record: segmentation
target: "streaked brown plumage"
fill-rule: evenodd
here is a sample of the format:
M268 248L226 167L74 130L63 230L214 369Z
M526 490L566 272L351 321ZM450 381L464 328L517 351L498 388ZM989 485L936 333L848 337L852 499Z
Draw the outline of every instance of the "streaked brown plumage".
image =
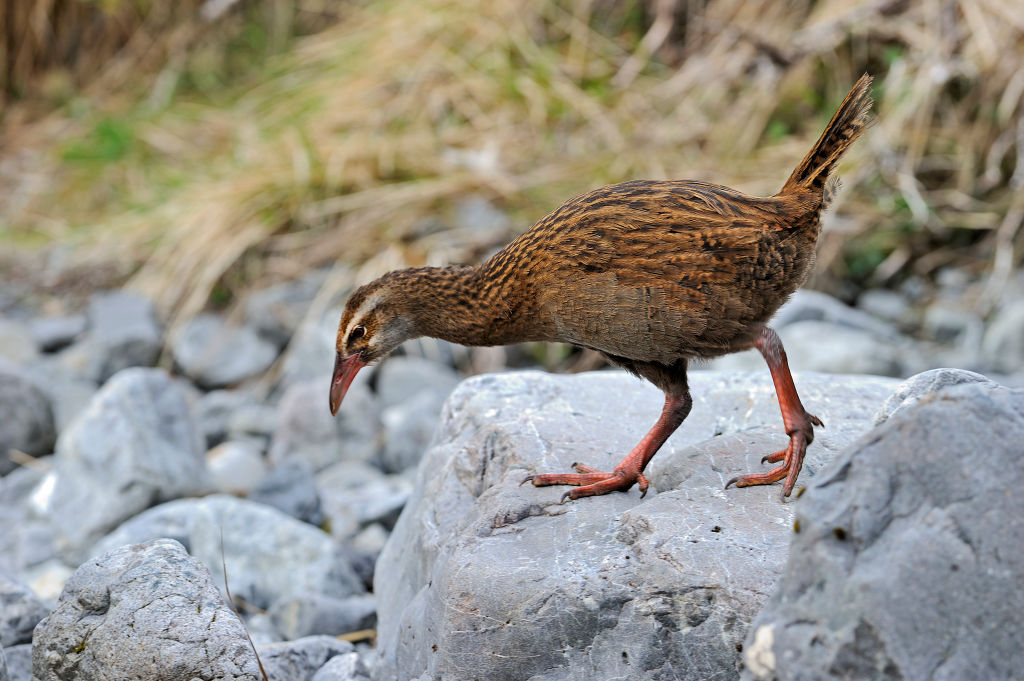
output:
M656 425L612 473L606 473L578 464L576 473L530 476L533 485L576 485L566 496L573 498L627 489L637 482L645 493L644 467L689 412L691 404L686 377L687 361L757 347L765 358L773 376L790 445L765 460L783 463L771 471L734 478L738 486L770 483L785 478L784 495L790 495L818 420L801 406L777 334L764 324L799 286L812 268L820 214L827 201L826 183L839 158L868 125L870 77L864 75L854 86L818 141L775 197L751 197L725 187L697 181L633 181L601 188L567 201L481 266L469 267L416 268L392 272L354 291L340 320L330 406L335 414L353 376L362 366L381 359L406 339L427 335L467 345L495 345L527 341L565 341L600 351L613 362L652 382L667 394L664 410Z

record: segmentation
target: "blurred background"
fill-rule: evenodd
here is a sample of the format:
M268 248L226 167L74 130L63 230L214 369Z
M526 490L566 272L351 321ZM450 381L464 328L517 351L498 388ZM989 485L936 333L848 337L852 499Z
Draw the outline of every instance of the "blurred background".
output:
M1024 179L1024 6L1010 0L801 0L469 1L189 0L41 0L5 4L0 35L0 182L1 310L69 311L94 289L126 286L151 300L171 330L205 310L236 311L253 291L315 274L316 300L335 304L354 284L400 266L478 262L571 196L601 185L636 178L704 179L760 195L777 191L861 72L874 74L877 122L840 167L843 188L824 222L817 267L807 286L863 308L911 337L959 348L959 363L1013 373L1024 361L980 362L986 329L1023 290L1018 275ZM565 368L570 351L542 350L545 364Z

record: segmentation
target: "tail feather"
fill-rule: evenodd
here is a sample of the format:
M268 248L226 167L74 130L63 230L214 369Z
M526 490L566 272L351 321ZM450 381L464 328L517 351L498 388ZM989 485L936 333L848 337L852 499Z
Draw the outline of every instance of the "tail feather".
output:
M860 135L868 125L870 110L873 102L870 96L871 77L865 74L854 85L814 146L796 168L781 190L781 194L812 190L823 191L826 182L841 156Z

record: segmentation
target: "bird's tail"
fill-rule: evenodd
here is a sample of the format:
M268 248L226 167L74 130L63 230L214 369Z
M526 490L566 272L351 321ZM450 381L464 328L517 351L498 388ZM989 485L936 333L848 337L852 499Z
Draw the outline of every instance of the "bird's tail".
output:
M814 146L796 168L781 190L781 194L812 190L823 191L827 180L841 156L860 135L869 124L869 114L873 101L870 96L871 77L865 74L854 85Z

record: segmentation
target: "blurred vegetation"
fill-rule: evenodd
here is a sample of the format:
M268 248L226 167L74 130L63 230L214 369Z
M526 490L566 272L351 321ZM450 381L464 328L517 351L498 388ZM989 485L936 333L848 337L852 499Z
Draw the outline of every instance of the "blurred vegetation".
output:
M1017 262L1024 218L1024 5L1006 0L762 0L558 0L380 0L372 2L313 0L216 0L157 3L146 0L43 0L4 5L0 71L4 98L0 139L0 243L19 250L64 247L72 267L100 271L147 292L179 321L212 303L229 304L249 288L333 262L336 290L396 266L476 261L514 235L453 225L452 206L465 195L482 194L513 216L518 232L571 196L602 184L634 178L696 178L728 184L751 193L774 193L811 144L851 84L863 71L875 75L877 122L840 168L845 185L825 223L813 285L850 298L862 287L885 285L954 265L991 278L978 306L991 305Z

